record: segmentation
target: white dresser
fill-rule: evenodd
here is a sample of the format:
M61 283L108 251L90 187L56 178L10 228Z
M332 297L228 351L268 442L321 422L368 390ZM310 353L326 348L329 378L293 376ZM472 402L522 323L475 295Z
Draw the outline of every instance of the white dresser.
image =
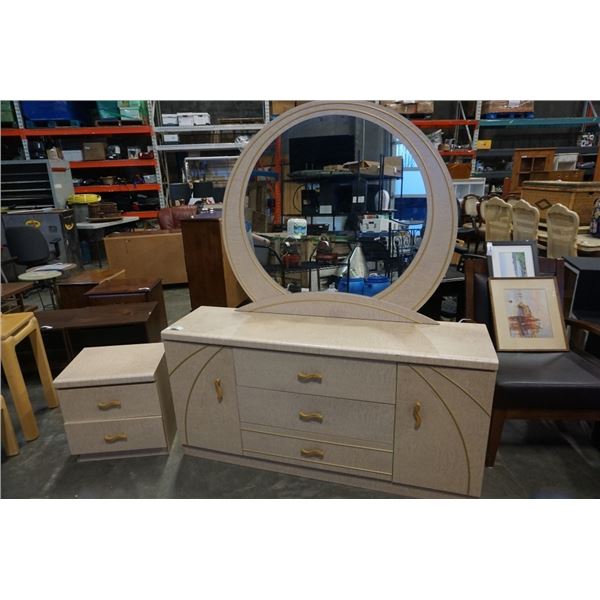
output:
M243 312L228 308L200 307L163 332L178 429L185 453L198 456L417 497L480 496L497 361L495 352L484 325L443 323L437 325Z

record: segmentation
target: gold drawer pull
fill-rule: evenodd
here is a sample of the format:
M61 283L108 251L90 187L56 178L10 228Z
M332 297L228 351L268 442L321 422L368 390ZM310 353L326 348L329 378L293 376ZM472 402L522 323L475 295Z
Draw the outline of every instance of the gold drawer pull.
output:
M110 435L105 435L104 438L105 442L110 444L113 443L120 441L127 441L127 435L124 433L116 433L118 434Z
M322 414L317 412L308 412L301 411L299 414L299 420L307 422L315 421L319 423L323 422L324 418Z
M301 382L308 382L313 381L321 383L323 379L323 376L319 373L309 373L299 372L297 375L298 380Z
M413 409L413 415L415 423L415 430L418 430L421 426L422 422L421 411L421 405L419 401L417 401Z
M223 389L221 384L221 380L222 379L219 378L215 379L214 383L217 399L219 403L223 401L224 396Z
M301 449L300 453L302 457L323 459L324 457L324 451L319 449Z
M103 402L99 402L97 405L98 409L104 411L109 410L113 408L121 408L121 401L117 400L110 400L112 401Z

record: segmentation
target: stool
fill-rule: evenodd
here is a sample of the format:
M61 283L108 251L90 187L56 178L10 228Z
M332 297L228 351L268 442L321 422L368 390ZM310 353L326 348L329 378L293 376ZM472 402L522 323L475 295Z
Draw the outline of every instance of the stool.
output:
M19 280L29 282L35 282L38 284L38 288L44 286L42 282L47 282L47 286L49 291L53 308L56 309L57 305L56 298L57 298L56 279L62 276L62 271L56 270L47 270L43 271L27 271L18 276ZM40 300L44 309L45 307L40 294Z
M4 397L0 394L1 406L1 426L2 444L7 455L8 456L13 456L19 454L19 448L10 415L8 412Z
M25 439L29 441L39 438L39 432L27 390L16 353L16 345L29 336L34 356L48 408L54 408L58 406L58 399L53 385L52 378L37 319L32 312L24 312L5 315L1 315L1 349L2 353L1 362Z

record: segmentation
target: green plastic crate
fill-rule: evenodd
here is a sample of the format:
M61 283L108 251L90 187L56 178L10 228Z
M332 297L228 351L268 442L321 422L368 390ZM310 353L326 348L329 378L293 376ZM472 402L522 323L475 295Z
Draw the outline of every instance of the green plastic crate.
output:
M146 124L148 121L148 116L147 105L145 101L118 101L121 120L141 120Z
M100 119L117 119L121 118L120 115L119 106L117 101L96 101L96 105L98 113Z
M14 122L15 120L11 101L1 101L1 122Z

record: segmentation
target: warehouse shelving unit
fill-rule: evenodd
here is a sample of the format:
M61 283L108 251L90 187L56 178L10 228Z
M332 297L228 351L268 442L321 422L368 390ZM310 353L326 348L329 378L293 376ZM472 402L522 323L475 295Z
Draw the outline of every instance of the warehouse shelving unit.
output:
M456 119L409 119L414 125L422 129L454 129L454 139L458 139L461 128L466 132L469 148L454 149L448 150L440 150L440 155L446 158L450 157L465 158L471 159L471 175L475 169L476 146L479 134L482 101L477 101L475 105L475 113L473 118L468 118L462 102L457 100L455 110Z
M494 119L485 119L480 121L479 129L490 128L508 128L520 131L537 128L579 128L583 131L588 127L598 126L600 131L600 117L596 116L594 106L588 101L584 112L591 112L592 116L572 117L528 118ZM478 150L476 156L477 160L512 158L515 148L499 148L486 150ZM583 156L595 156L598 151L598 146L555 146L556 153L577 153ZM512 171L508 169L496 169L487 171L474 171L473 176L484 177L488 180L498 181L511 176Z
M19 137L22 143L25 159L30 160L28 140L32 138L61 138L80 137L93 138L113 136L144 136L152 139L152 148L156 147L152 125L105 125L73 127L65 127L25 128L19 101L13 104L18 127L11 129L2 129L0 133L2 137ZM69 163L71 170L104 169L118 173L120 169L133 168L153 168L158 182L162 181L160 167L156 150L154 150L154 159L133 159L89 161L73 161ZM162 208L165 204L161 183L148 183L146 184L109 185L74 186L75 193L106 193L154 191L158 192L159 203Z
M232 166L239 156L240 151L245 147L246 143L224 142L190 143L169 143L164 141L164 135L175 134L186 136L193 134L238 133L246 135L255 133L264 127L270 120L270 114L269 101L263 101L263 112L262 123L236 123L190 126L163 125L159 123L161 116L160 103L154 103L155 109L151 112L152 117L151 121L157 140L155 147L155 152L159 157L159 166L165 174L163 195L167 196L170 183L166 161L166 153L193 153L196 155L186 157L185 161L193 161L215 163L221 162ZM218 156L210 153L219 152Z

